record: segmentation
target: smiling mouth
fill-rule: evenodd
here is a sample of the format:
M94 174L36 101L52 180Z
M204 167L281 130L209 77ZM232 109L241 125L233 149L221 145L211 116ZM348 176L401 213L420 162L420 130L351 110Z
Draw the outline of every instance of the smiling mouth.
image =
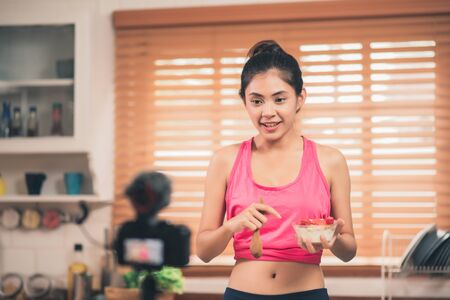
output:
M274 127L275 127L282 122L268 122L266 123L259 123L262 125L269 128Z

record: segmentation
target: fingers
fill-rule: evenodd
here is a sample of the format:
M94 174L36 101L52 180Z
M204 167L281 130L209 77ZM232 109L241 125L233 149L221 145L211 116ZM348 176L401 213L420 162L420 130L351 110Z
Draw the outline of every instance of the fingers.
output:
M244 226L248 228L249 230L254 231L258 229L257 225L256 225L250 221L248 220L244 222Z
M239 226L239 230L241 230L245 227L252 231L259 229L268 221L268 217L264 214L267 213L271 214L278 218L281 218L281 215L273 208L265 204L261 203L254 203L245 210L245 211L241 213L237 219Z
M312 243L310 239L305 239L298 235L297 236L298 245L302 248L306 250L310 253L314 253L321 250L326 249L331 249L336 241L338 236L341 232L345 224L344 220L342 219L337 219L336 222L336 228L334 233L330 241L327 240L324 235L320 235L320 242L314 243Z
M256 218L262 223L263 223L263 224L267 222L268 218L263 214L255 208L251 211L252 215Z
M304 239L300 236L297 236L297 240L300 247L306 250L310 253L315 253L319 251L324 249L331 248L332 245L334 241L328 242L325 237L321 234L321 242L317 243L312 243L310 239Z
M304 240L299 236L298 238L298 242L299 246L305 250L309 251L307 248L307 246Z
M263 223L250 213L248 215L248 221L255 226L255 228L251 230L255 230L258 229L262 227Z
M326 237L322 235L320 236L321 244L322 248L325 249L331 249L331 248L333 245L336 238L334 235L330 241L329 241L325 238Z
M302 237L300 236L298 236L298 243L300 247L306 250L310 253L314 253L320 250L321 250L320 244L318 245L313 245L310 239L302 239Z
M314 245L312 244L310 239L304 239L304 243L306 246L306 250L310 253L314 253L318 251L319 250L321 249L316 249L317 245L316 247L312 246Z
M329 249L331 249L332 248L334 244L337 239L337 236L333 236L331 240L328 244L329 244Z
M267 212L267 213L271 214L280 219L281 219L281 215L273 208L272 207L265 204L258 203L254 203L254 207L259 211Z
M339 219L335 222L337 222L335 233L336 234L340 233L341 232L343 227L344 227L345 223L343 219Z
M336 239L337 235L340 234L345 224L344 220L340 219L339 218L336 222L336 228L333 234L333 238Z

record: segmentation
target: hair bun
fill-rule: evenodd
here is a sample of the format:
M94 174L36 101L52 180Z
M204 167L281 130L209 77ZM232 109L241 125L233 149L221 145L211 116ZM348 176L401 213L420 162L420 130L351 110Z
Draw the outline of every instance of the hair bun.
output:
M277 42L273 40L263 40L261 41L256 43L248 52L247 57L250 58L259 54L264 53L269 53L278 54L285 53L285 52Z

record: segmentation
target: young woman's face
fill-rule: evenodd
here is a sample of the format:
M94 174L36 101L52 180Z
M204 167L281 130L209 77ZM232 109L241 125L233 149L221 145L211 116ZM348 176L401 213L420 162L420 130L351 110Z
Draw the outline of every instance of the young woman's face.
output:
M285 135L288 131L292 129L295 122L297 112L303 104L306 96L304 89L299 97L297 97L293 88L279 77L279 73L275 68L263 73L255 75L245 90L245 107L253 124L260 134L268 140L276 140Z

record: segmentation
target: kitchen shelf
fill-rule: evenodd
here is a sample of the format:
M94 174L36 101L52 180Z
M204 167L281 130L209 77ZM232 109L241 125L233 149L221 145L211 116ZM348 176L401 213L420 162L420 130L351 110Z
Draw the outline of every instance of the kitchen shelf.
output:
M63 137L59 136L51 137L20 137L4 138L0 139L0 154L46 154L69 153L87 153L88 149L72 137Z
M113 201L102 199L96 195L6 195L4 196L0 196L0 203L10 204L15 203L13 204L24 203L76 203L80 201L84 201L88 203L102 203L107 204Z
M65 86L69 87L74 85L74 79L34 79L32 80L9 80L11 81L0 80L0 92L23 88L49 87L65 87Z

